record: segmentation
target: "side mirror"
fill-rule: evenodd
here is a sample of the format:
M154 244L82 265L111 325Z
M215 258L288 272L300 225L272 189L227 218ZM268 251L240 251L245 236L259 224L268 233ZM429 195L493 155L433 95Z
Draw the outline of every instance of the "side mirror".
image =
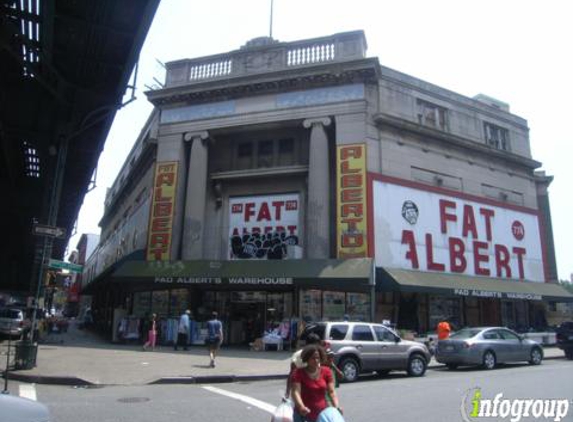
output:
M399 336L395 336L395 343L399 343L401 342L401 338Z

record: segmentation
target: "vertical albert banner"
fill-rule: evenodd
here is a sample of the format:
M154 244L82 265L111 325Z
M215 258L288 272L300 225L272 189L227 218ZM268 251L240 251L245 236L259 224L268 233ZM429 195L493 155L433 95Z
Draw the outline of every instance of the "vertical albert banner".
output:
M172 237L174 206L176 192L177 180L178 162L157 162L156 166L153 187L153 195L150 218L146 259L149 261L158 261L169 260Z
M366 144L350 144L337 146L336 195L337 251L337 257L341 259L347 258L368 257L367 230L367 189L366 166Z

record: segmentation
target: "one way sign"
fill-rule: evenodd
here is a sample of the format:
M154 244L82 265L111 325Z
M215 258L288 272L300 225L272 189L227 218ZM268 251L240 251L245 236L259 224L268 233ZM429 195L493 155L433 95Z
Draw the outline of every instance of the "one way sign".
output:
M66 231L64 228L40 224L35 224L33 227L33 233L34 235L51 237L60 239L65 237Z

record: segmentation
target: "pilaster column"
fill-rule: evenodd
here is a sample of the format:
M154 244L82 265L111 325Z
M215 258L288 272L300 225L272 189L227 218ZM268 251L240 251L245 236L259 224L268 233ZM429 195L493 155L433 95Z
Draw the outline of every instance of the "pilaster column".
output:
M303 126L310 129L308 187L308 200L306 216L306 256L310 259L325 259L330 257L330 226L331 222L330 203L330 176L328 138L325 129L331 122L330 118L304 119Z
M205 131L200 132L185 133L184 140L191 143L185 198L185 206L183 220L182 260L203 259L203 246L204 226L208 170L208 148L207 141L209 134Z

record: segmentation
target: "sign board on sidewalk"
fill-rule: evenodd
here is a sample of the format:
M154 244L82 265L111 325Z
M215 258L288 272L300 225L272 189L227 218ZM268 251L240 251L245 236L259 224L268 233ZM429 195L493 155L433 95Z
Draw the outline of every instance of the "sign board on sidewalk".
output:
M81 265L71 263L52 259L50 259L49 262L48 266L51 268L60 269L64 269L70 271L70 272L81 273L83 272L83 266Z
M33 229L33 233L34 235L51 237L60 239L66 237L66 229L64 228L54 226L39 224L34 224Z

